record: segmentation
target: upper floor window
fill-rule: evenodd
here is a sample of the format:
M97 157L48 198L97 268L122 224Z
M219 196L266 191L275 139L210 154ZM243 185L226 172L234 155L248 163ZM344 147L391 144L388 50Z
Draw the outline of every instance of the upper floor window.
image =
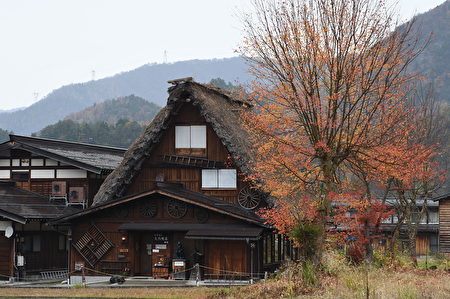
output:
M237 174L236 169L202 169L202 188L214 188L233 189L237 189Z
M190 148L206 148L206 125L196 125L194 126L175 126L175 149Z

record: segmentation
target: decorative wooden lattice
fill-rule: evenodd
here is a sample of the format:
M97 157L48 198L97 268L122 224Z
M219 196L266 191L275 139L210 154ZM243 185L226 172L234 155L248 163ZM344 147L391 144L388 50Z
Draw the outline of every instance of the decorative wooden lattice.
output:
M73 245L83 258L92 266L94 266L110 249L114 247L114 244L109 240L106 237L95 225L92 225L86 233L76 242Z
M184 202L177 200L172 199L168 201L167 206L167 211L169 215L173 218L180 218L184 217L187 211L187 206Z
M238 202L241 206L242 207L246 209L252 209L256 208L259 204L261 199L260 196L257 191L253 189L248 187L245 187L239 192L238 197Z

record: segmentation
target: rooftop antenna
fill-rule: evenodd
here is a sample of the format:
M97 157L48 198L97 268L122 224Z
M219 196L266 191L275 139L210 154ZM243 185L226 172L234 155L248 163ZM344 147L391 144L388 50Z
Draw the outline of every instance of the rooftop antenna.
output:
M92 70L91 73L91 78L93 82L95 79L95 70Z
M164 64L167 64L167 50L164 50L163 61Z

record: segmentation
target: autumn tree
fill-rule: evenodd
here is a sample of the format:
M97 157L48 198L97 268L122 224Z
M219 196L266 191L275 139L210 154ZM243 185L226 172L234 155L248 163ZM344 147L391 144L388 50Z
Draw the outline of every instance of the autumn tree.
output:
M358 192L364 200L370 195L364 182L383 182L394 173L400 176L412 165L416 168L432 154L432 149L419 143L408 143L409 137L417 128L411 126L410 120L417 111L406 102L407 88L416 77L406 72L407 67L417 56L423 47L414 33L412 22L405 24L401 30L392 30L397 26L393 11L387 7L383 1L369 0L299 0L272 1L254 0L254 13L244 16L245 39L240 51L249 62L251 71L257 79L252 83L250 97L255 106L254 112L243 116L254 135L257 160L252 178L261 182L261 187L277 198L273 210L263 212L271 223L281 230L288 231L299 222L320 223L325 229L331 219L332 203L349 197L343 195ZM319 261L325 240L322 234L314 261ZM371 215L371 206L375 201L370 198L364 208L367 214Z

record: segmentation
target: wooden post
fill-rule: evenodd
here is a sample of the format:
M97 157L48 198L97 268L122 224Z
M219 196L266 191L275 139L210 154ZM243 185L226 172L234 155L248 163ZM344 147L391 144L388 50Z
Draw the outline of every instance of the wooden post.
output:
M200 270L199 263L197 263L195 264L196 274L196 284L197 288L199 286L200 274Z
M264 290L267 290L267 285L268 273L266 270L264 273Z
M85 286L86 286L86 282L85 271L85 267L83 266L81 267L82 277L82 285Z

